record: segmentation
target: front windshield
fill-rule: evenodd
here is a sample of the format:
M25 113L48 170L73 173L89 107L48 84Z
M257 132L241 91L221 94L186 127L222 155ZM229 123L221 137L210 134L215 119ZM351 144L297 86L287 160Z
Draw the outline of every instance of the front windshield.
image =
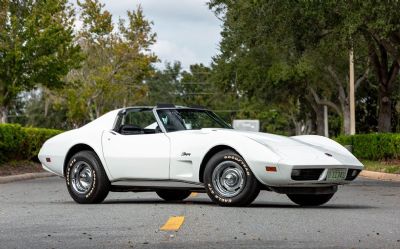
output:
M158 115L165 128L167 132L179 131L184 130L195 130L205 128L226 128L231 129L230 125L229 125L211 111L194 109L162 109L157 111Z

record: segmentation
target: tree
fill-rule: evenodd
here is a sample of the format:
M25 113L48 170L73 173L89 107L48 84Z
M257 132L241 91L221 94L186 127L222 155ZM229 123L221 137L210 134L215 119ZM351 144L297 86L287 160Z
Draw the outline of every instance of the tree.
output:
M165 68L160 70L156 70L154 74L146 79L146 83L148 87L148 94L144 104L156 105L158 103L176 103L179 93L179 82L181 78L182 68L181 63L177 61L173 62L175 63L167 62L165 64Z
M98 0L86 0L77 2L81 9L81 18L83 26L78 36L78 41L84 52L86 59L81 68L70 72L68 76L69 85L65 90L65 96L68 107L68 117L75 127L88 121L93 120L109 110L142 102L147 95L148 87L143 81L154 72L151 64L157 61L157 57L148 48L155 42L156 34L151 32L151 22L147 21L140 6L134 11L127 11L128 20L120 19L117 30L114 26L111 15Z
M306 98L306 101L326 100L325 104L339 93L339 104L342 108L337 108L344 118L344 127L347 127L348 100L346 94L347 72L343 72L342 68L348 64L348 60L339 60L336 65L328 61L330 57L337 57L337 53L341 51L347 54L350 49L355 49L358 56L360 46L362 55L357 58L363 58L365 52L371 64L363 62L360 68L360 81L370 64L373 69L379 86L379 114L378 125L379 131L391 131L391 122L393 90L399 72L400 38L399 40L400 20L398 11L399 3L378 3L367 1L358 2L340 1L278 1L274 0L264 1L242 1L212 0L209 5L224 22L221 46L221 54L217 57L216 64L225 67L234 65L232 72L237 71L240 64L246 62L251 73L243 73L241 84L248 88L247 94L252 95L255 90L273 92L281 86L270 81L268 75L269 69L276 68L275 64L283 62L290 67L301 64L302 58L312 51L316 52L323 47L330 46L340 50L334 50L320 55L318 62L325 65L325 70L316 70L316 63L310 67L311 71L301 71L297 73L298 82L305 80L305 84L313 87L308 89L318 88L326 95L319 98ZM318 118L318 110L313 108L315 113ZM281 73L290 72L284 69ZM309 79L313 75L313 82ZM279 97L286 96L279 93ZM287 89L294 90L288 86Z
M7 122L8 112L18 94L24 91L28 91L40 85L50 88L60 87L64 84L63 77L73 68L77 68L82 58L79 46L73 43L73 38L74 12L67 0L30 0L26 1L20 0L0 0L0 122L3 123Z

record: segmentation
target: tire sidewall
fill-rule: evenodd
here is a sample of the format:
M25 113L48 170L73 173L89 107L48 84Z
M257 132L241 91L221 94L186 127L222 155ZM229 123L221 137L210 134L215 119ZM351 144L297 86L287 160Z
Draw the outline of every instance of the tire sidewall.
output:
M100 189L100 185L99 178L101 175L102 167L98 161L97 156L93 152L89 151L82 151L72 156L68 163L66 171L66 180L67 188L71 196L76 202L81 203L92 203L96 198L99 193ZM92 170L93 174L93 183L88 193L84 194L77 193L72 187L71 176L71 170L74 164L79 161L83 161L83 162L87 163Z
M236 153L232 151L228 150L224 150L214 155L209 161L206 166L203 180L205 184L206 190L211 199L221 205L231 206L241 205L247 197L250 194L255 191L255 187L258 183L253 174L250 168L247 164L243 158ZM217 165L225 161L231 161L237 163L242 168L245 173L246 177L246 181L244 182L244 186L241 192L237 195L233 197L225 197L220 195L212 183L212 174Z

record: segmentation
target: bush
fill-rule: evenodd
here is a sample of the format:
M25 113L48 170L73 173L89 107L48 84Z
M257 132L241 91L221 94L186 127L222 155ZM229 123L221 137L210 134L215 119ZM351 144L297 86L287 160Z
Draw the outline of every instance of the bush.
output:
M23 127L18 124L0 124L0 162L4 162L12 160L30 160L35 159L41 147L46 140L56 135L61 133L62 131L50 129L38 128Z
M353 153L357 158L371 160L379 160L396 159L400 159L400 134L394 133L381 133L377 134L361 134L349 136L340 136L336 138L336 141L343 145L352 145Z

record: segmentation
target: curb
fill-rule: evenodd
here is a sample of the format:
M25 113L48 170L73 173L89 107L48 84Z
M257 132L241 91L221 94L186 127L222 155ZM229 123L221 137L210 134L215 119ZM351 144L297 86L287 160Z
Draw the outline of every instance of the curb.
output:
M400 174L395 174L379 172L363 170L362 172L361 170L360 176L371 179L389 181L400 181Z
M46 172L43 172L39 173L28 173L16 175L4 176L0 177L0 184L13 182L18 181L33 179L38 178L48 177L55 176L54 174Z

